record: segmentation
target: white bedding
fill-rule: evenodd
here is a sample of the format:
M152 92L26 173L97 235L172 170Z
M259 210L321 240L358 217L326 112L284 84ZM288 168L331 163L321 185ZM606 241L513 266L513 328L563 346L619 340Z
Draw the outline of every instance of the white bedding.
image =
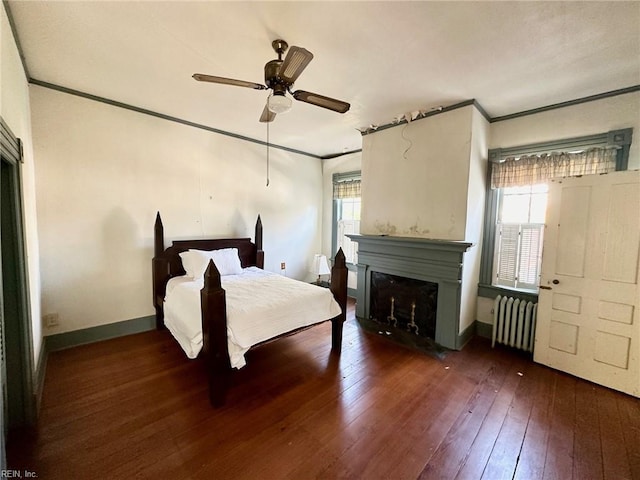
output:
M246 364L244 356L251 346L296 329L330 319L340 314L341 310L329 289L295 280L254 267L242 269L242 274L221 276L222 287L226 292L228 347L232 367L240 368ZM194 280L190 277L182 276L170 279L167 285L164 307L164 320L167 327L176 339L189 358L196 358L202 347L200 291L203 287L203 279Z

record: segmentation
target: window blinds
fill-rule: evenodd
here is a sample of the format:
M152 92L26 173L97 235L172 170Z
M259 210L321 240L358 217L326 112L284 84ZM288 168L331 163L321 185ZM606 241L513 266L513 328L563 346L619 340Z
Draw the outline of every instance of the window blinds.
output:
M521 224L520 245L518 263L518 288L533 289L538 289L540 260L542 245L542 225L531 225Z
M496 268L496 283L499 285L515 288L516 284L516 279L518 248L519 224L501 224L499 233L498 252L497 258L499 259Z
M499 224L498 254L496 255L497 263L495 267L495 285L513 288L535 290L538 286L544 224L517 224Z
M338 248L342 248L347 263L356 263L356 257L358 244L345 235L359 233L360 220L339 220L338 223L337 228Z

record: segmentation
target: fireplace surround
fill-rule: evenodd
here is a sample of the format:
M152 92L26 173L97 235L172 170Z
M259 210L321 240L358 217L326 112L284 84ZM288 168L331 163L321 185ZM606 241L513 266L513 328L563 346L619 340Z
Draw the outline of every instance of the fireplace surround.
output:
M349 235L352 241L358 242L357 292L356 317L360 319L371 319L371 293L372 273L377 272L412 279L421 280L437 284L437 304L435 332L435 343L450 349L459 349L458 336L459 332L462 285L462 274L464 254L473 244L468 242L379 235L362 235Z
M381 325L388 325L400 328L415 335L435 340L435 335L437 304L437 293L438 287L436 283L372 271L371 276L370 307L370 318Z

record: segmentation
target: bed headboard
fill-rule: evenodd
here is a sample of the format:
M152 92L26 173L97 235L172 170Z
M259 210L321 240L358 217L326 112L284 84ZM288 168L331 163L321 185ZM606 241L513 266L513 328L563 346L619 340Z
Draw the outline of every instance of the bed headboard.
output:
M207 250L213 250L225 248L237 248L242 267L256 266L264 269L264 253L262 249L262 226L260 216L258 216L255 229L255 243L249 238L230 238L208 239L178 240L173 241L171 246L165 249L163 227L159 211L156 217L154 229L154 257L152 261L153 293L153 304L156 310L156 328L163 328L163 302L166 290L166 284L170 278L185 274L179 254L190 249Z

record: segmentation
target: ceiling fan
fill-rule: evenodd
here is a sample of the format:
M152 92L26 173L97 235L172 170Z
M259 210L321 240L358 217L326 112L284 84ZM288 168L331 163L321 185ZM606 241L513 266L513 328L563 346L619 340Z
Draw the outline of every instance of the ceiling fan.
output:
M278 113L285 113L291 108L292 100L285 95L288 91L296 100L318 106L343 114L349 110L350 104L339 100L302 90L291 91L291 87L309 63L313 58L313 54L304 48L294 46L290 48L285 40L277 39L271 43L279 58L267 62L264 68L266 85L245 81L197 73L192 76L195 80L250 88L258 90L272 90L260 118L260 122L272 122ZM289 50L283 61L282 55Z

